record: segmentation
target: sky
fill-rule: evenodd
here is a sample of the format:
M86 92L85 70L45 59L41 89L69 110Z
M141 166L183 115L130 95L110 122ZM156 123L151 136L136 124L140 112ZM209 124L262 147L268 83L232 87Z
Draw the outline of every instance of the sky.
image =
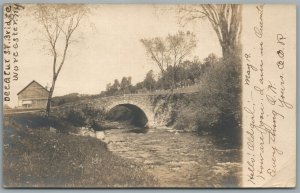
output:
M221 49L215 33L207 20L198 21L184 26L179 25L175 6L171 5L110 5L90 5L91 11L89 15L82 20L73 37L77 41L70 45L67 55L65 63L57 80L54 92L54 96L59 96L71 93L90 94L98 94L105 89L107 84L115 79L120 79L124 76L131 76L133 84L143 80L147 72L152 69L158 74L159 69L146 53L145 49L140 41L142 38L165 37L169 34L175 34L180 30L185 31L189 30L195 33L197 40L197 47L189 57L190 59L196 56L200 59L207 57L210 53L214 53L218 56L221 56ZM27 10L20 14L19 23L19 31L20 35L19 52L19 80L13 84L10 106L17 105L17 93L33 80L35 80L44 86L51 86L52 74L52 57L49 52L47 43L43 39L42 32L43 28L32 16Z

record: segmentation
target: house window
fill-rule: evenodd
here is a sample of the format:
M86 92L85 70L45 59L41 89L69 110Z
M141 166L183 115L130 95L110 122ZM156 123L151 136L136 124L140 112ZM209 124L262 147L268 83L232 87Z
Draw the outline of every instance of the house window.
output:
M32 105L32 101L30 100L26 100L22 101L22 106L26 108L30 108Z

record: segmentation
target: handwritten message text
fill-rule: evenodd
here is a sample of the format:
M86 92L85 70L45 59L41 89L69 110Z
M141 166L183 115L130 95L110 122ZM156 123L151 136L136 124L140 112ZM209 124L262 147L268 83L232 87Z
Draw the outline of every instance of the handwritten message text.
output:
M244 122L244 151L246 151L244 155L244 162L246 165L244 173L244 177L246 182L251 185L256 186L263 184L268 180L277 175L279 165L282 164L283 157L285 156L285 151L282 147L282 133L284 133L286 120L294 110L294 104L289 100L292 96L289 96L288 84L292 84L288 81L287 65L286 56L290 55L289 51L289 34L279 28L276 31L266 27L266 5L256 5L253 18L254 22L250 31L253 42L252 47L248 47L248 49L244 50L243 56L244 80L243 78L244 96L243 106Z

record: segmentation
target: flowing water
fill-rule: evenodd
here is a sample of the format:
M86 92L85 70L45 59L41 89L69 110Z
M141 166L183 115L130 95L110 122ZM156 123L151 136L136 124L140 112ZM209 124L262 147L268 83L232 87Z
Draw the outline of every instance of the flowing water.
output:
M234 187L240 185L241 165L240 149L228 146L226 139L217 139L210 134L199 134L195 132L180 132L165 128L151 128L145 131L130 128L126 129L113 129L105 131L105 141L108 145L109 150L122 157L129 159L142 166L157 179L161 187Z

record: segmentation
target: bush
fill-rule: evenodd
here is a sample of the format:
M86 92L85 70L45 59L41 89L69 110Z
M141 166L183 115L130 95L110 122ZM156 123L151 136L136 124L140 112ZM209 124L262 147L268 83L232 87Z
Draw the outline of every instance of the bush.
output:
M241 112L241 62L239 58L233 58L226 60L220 60L210 67L202 76L200 81L200 91L193 101L188 106L183 108L180 113L175 124L175 128L186 129L196 128L199 130L204 130L209 129L216 132L230 135L232 134L240 136Z
M104 109L96 109L90 106L86 105L78 104L74 109L73 107L69 109L65 112L65 119L70 122L76 126L91 126L96 124L96 122L103 120L105 116L105 112Z
M77 126L81 126L85 124L85 117L83 112L79 112L74 110L70 110L70 111L67 116L67 120L73 124Z
M232 127L232 129L240 126L241 120L241 61L237 58L231 58L233 59L224 60L219 63L211 69L209 73L207 73L203 80L203 85L202 90L199 94L199 98L198 102L200 108L205 105L213 109L216 109L215 114L216 119L214 126L218 128L225 127Z
M198 112L191 108L184 108L179 114L174 127L175 129L186 130L191 130L193 131L198 129L197 121L198 115L197 117Z

